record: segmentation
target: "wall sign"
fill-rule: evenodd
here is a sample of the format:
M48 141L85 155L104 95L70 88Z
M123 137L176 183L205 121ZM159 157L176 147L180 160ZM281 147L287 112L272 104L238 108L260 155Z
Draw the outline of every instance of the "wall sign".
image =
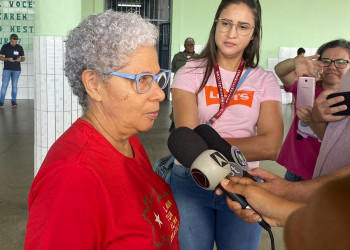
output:
M9 36L13 33L17 34L19 38L18 43L23 46L24 50L33 50L34 25L35 21L35 0L22 0L12 1L9 0L5 1L0 1L0 47L5 44L9 42Z

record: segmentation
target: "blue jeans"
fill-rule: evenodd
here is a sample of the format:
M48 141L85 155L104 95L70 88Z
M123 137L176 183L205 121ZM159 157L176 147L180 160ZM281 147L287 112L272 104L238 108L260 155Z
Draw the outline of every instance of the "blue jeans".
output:
M208 191L200 188L193 180L188 169L174 164L170 183L180 214L180 218L179 241L181 250L212 250L215 240L218 250L228 250L232 249L239 250L249 250L258 249L262 229L259 224L249 224L244 222L241 218L237 216L228 208L225 195L217 196L214 191Z
M305 180L306 179L304 179L299 176L288 170L287 170L285 174L284 179L292 182L297 182Z
M1 95L0 100L1 103L4 103L6 92L9 84L10 78L11 80L12 91L11 94L11 101L14 102L16 101L17 93L17 85L19 77L21 73L21 71L5 70L3 70L2 79Z

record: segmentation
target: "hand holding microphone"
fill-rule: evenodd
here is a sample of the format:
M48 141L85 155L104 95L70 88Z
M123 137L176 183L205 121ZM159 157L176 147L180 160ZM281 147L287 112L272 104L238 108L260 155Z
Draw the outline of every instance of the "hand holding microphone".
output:
M272 194L261 187L258 183L253 181L248 178L240 178L230 177L230 179L223 179L221 182L221 186L228 191L236 193L244 196L249 203L254 207L254 209L260 213L258 214L254 213L246 209L242 209L240 205L234 202L230 201L227 202L230 209L237 215L241 218L248 223L254 223L260 219L259 214L261 214L264 216L264 220L272 226L277 227L285 226L285 224L288 218L294 211L303 206L303 204L289 201ZM217 192L218 194L220 190L218 188Z
M224 155L217 151L212 149L208 149L208 146L201 136L192 130L186 127L181 127L174 130L170 135L168 141L168 146L170 151L179 162L185 167L190 168L192 177L197 184L204 189L209 190L214 190L219 186L225 194L231 199L240 203L243 208L250 208L244 197L230 192L220 186L220 181L228 176L243 176L242 170L241 170L234 164L230 163ZM262 227L266 229L270 228L268 224L260 218L258 222Z

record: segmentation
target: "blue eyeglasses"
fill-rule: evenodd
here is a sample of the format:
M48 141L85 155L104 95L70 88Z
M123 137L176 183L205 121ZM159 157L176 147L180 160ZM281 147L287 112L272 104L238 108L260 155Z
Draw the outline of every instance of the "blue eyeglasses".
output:
M155 75L148 73L136 74L138 75L124 73L116 72L111 72L107 74L109 74L120 77L133 80L136 80L137 92L141 94L142 94L146 93L150 91L155 81L161 89L164 89L167 85L170 79L171 74L171 70L161 70L160 74Z

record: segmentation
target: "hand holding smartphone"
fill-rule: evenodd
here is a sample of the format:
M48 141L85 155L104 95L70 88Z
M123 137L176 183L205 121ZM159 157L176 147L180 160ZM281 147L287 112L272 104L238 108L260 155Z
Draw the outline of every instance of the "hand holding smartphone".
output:
M333 116L337 116L350 115L350 92L337 92L339 93L334 93L327 96L327 99L333 98L337 96L342 96L346 99L344 101L336 103L330 106L330 107L334 107L346 104L347 108L346 110L337 112L332 114Z
M296 102L296 106L301 106L305 108L308 105L312 107L314 105L315 95L315 78L313 77L299 77L298 81L297 92Z

